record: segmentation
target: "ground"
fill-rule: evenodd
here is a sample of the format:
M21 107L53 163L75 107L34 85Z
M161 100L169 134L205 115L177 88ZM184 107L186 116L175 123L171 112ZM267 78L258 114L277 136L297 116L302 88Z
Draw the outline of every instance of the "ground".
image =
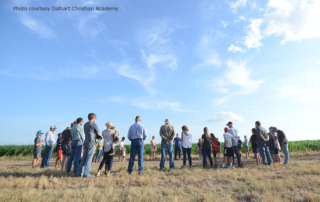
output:
M144 173L140 177L137 172L137 160L135 163L134 172L129 176L126 171L129 162L119 162L116 157L113 167L113 172L108 178L104 175L85 179L69 176L58 168L54 168L54 158L51 162L50 169L31 168L31 160L25 160L25 157L12 158L4 157L0 158L0 201L56 201L60 200L75 201L274 201L320 201L320 152L291 153L290 165L277 164L270 166L255 166L255 159L242 159L244 168L214 168L202 169L202 163L197 157L193 155L193 168L182 167L182 161L175 161L176 169L159 171L159 161L144 161ZM91 174L95 176L98 165L92 165ZM222 158L217 162L221 166ZM166 161L167 169L170 163Z

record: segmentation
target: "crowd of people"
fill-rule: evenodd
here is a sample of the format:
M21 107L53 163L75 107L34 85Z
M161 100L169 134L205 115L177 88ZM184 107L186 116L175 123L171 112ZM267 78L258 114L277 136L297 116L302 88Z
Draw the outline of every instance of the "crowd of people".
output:
M113 160L116 153L116 144L119 144L119 160L125 161L126 150L124 146L125 137L120 138L115 126L110 122L105 123L106 129L101 133L98 126L95 122L97 117L93 112L88 115L88 122L83 125L83 119L79 118L61 133L57 134L59 139L55 140L55 136L56 126L50 126L50 131L46 133L45 140L41 140L43 132L39 130L34 141L34 159L32 163L32 167L36 167L41 157L41 145L45 142L45 150L41 164L41 168L45 168L49 167L49 163L54 149L54 145L56 145L57 158L55 164L56 167L61 165L61 170L70 173L73 165L73 175L80 177L91 177L91 164L100 163L96 176L101 176L101 171L105 166L105 173L108 177L112 171ZM282 150L285 157L284 164L289 164L288 140L284 132L274 127L269 127L269 132L261 126L261 122L256 121L249 140L244 135L244 141L242 142L237 130L233 126L233 122L228 122L223 134L224 142L223 152L224 158L221 167L231 167L234 165L236 156L238 167L241 167L241 148L244 147L245 151L245 158L249 158L249 142L251 142L252 148L257 165L261 164L268 165L281 162L279 151ZM170 119L166 119L160 128L161 148L160 170L164 169L165 165L165 158L167 151L169 155L169 169L175 169L174 160L181 160L181 152L183 156L183 166L186 166L187 160L191 169L192 165L191 151L192 147L192 133L186 125L182 126L181 135L175 133L175 129L170 123ZM138 153L138 171L139 175L143 175L143 168L144 142L147 137L146 127L141 122L140 116L136 116L134 124L129 129L127 137L131 143L131 149L127 172L132 174L136 154ZM217 158L220 158L221 148L219 140L213 133L209 133L208 127L204 127L202 135L198 142L199 157L203 162L203 168L208 167L208 161L211 167L218 168ZM150 143L150 160L155 160L155 153L157 150L157 143L154 135ZM93 156L98 146L97 155ZM103 152L103 158L100 162L100 160Z

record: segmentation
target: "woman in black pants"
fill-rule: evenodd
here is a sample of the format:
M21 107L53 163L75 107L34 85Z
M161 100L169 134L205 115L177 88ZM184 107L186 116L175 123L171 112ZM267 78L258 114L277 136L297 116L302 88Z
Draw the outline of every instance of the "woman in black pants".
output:
M202 143L203 147L202 145L203 162L203 168L205 168L206 162L206 157L208 157L209 158L211 167L213 167L213 161L211 155L211 146L210 144L211 140L211 136L207 127L205 127L204 130L204 134L202 136Z

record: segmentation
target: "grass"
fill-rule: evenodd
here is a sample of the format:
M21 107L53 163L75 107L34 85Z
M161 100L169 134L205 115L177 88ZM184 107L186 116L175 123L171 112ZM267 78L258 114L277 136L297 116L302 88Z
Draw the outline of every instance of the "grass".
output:
M85 179L71 177L57 168L41 169L32 169L29 161L16 161L3 159L0 163L0 201L55 201L59 200L78 201L188 201L301 201L320 201L320 163L319 159L320 153L307 153L298 157L292 157L289 165L278 164L270 166L255 166L253 158L244 163L244 168L212 169L201 169L201 161L194 160L194 167L190 169L181 165L181 161L176 161L176 169L169 171L159 171L158 162L154 161L144 161L144 176L137 175L137 162L135 162L134 172L131 176L126 173L127 163L114 162L113 173L108 177L104 176ZM93 175L96 173L97 165L94 165L91 170ZM165 166L168 167L168 161Z

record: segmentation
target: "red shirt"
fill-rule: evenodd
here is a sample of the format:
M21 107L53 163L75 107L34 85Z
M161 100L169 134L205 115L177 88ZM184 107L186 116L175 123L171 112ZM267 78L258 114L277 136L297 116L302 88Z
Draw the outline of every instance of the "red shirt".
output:
M212 146L212 151L219 151L218 142L213 140L212 138L211 143L213 143ZM216 145L218 147L215 147ZM213 146L214 144L215 146Z

